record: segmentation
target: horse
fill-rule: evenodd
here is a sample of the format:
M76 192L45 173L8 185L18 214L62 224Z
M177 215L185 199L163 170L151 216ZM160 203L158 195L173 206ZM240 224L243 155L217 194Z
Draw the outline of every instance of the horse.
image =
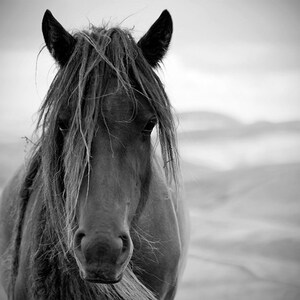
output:
M5 292L7 299L21 300L31 299L114 299L135 300L174 299L186 260L188 243L188 221L186 207L180 195L180 171L176 137L176 125L173 109L156 71L169 47L173 30L172 17L165 9L147 32L136 43L131 30L105 25L101 27L90 25L88 29L70 33L55 19L51 12L47 9L42 20L42 29L45 45L56 62L58 69L41 106L36 129L36 139L24 166L19 169L3 191L0 207L0 285Z

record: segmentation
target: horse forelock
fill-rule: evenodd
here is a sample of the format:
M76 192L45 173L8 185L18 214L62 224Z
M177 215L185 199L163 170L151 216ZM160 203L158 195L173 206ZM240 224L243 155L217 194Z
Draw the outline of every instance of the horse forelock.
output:
M138 107L138 103L134 95L137 91L145 96L158 119L158 135L167 178L176 185L178 164L174 122L171 105L160 80L143 56L129 31L118 28L101 28L91 27L90 31L77 32L74 36L77 42L69 62L58 71L50 87L41 109L37 129L40 133L40 137L34 148L34 154L39 153L40 161L39 180L42 186L44 205L47 212L47 221L44 225L55 246L55 255L62 256L67 259L71 253L73 234L77 222L76 217L77 201L82 179L86 171L90 169L91 144L98 126L99 116L102 112L102 100L109 94L109 82L111 78L116 79L117 84L113 92L125 91ZM109 295L114 299L132 299L132 295L137 295L138 299L154 299L153 295L140 283L129 267L125 273L123 280L113 288L105 285L97 285L100 291ZM139 286L140 292L136 293ZM68 268L66 263L63 267Z

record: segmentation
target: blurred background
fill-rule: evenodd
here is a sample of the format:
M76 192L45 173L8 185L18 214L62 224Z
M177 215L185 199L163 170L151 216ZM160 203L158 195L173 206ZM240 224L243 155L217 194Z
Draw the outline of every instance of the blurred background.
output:
M137 39L143 35L166 7L170 11L174 22L174 33L171 48L159 72L179 119L178 132L186 201L190 209L191 221L191 243L187 265L176 299L181 300L253 299L258 300L300 300L300 66L300 0L198 0L172 1L142 0L138 1L90 0L41 1L37 0L2 0L0 4L0 85L0 191L13 172L22 162L30 146L26 142L25 136L30 138L37 117L36 113L56 70L54 62L45 49L38 55L43 46L41 22L45 10L49 9L65 28L71 31L88 27L89 23L100 26L103 21L129 28L133 28Z

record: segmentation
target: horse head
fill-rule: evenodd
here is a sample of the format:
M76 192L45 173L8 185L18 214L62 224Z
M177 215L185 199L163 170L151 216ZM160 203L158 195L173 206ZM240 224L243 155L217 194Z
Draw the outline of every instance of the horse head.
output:
M55 115L57 126L62 132L60 156L64 164L63 187L66 200L64 208L67 212L68 221L71 225L73 250L82 278L90 282L105 283L116 283L120 280L133 255L133 245L131 229L133 223L137 221L147 200L151 178L151 159L152 149L150 136L153 129L157 124L161 134L160 138L163 143L169 144L171 131L168 119L162 111L170 109L162 85L153 71L167 51L172 36L172 20L170 14L165 10L144 36L136 44L129 34L121 35L120 29L104 30L94 29L91 34L72 35L65 30L49 11L45 13L42 24L42 28L46 46L59 65L58 81L61 76L61 89L65 89L62 82L70 83L58 98L60 111ZM76 149L81 147L86 154L80 157ZM70 179L79 173L75 187ZM74 161L82 159L81 165L77 168ZM162 154L166 158L171 153L172 149ZM109 53L113 47L117 47L117 52ZM81 81L78 85L75 81L76 77Z

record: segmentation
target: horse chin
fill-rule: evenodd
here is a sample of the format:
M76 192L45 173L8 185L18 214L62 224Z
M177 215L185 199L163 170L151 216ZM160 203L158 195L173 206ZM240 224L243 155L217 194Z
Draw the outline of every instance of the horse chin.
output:
M92 283L111 284L119 283L118 282L122 280L123 274L124 273L116 274L112 272L104 274L100 271L96 272L95 271L91 272L80 270L80 275L83 280Z
M122 280L122 275L119 276L115 278L96 277L88 277L84 278L84 280L89 282L92 283L109 284L115 284Z

